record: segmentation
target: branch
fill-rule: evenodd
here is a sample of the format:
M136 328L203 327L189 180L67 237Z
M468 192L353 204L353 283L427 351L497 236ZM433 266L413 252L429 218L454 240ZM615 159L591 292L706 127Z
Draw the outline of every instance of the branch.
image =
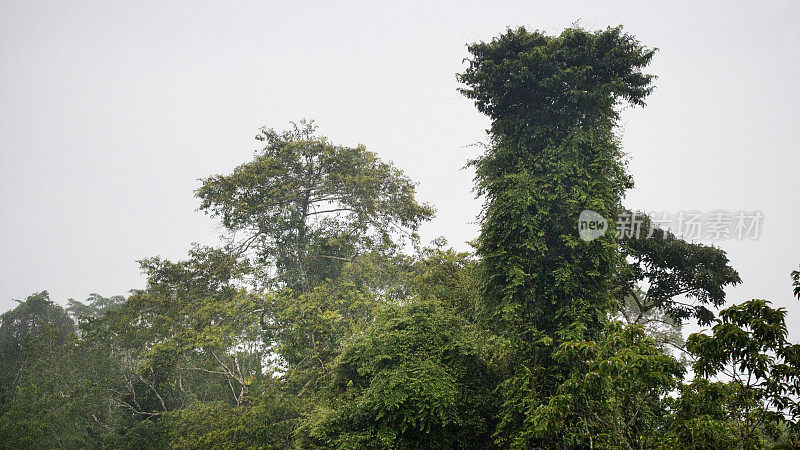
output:
M305 215L308 216L319 214L329 213L343 211L356 212L354 209L350 208L335 208L333 209L318 211L309 212Z

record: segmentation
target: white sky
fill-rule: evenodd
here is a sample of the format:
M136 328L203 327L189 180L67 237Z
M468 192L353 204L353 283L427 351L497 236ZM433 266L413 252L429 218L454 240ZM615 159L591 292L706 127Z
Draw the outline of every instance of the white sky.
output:
M624 112L624 144L637 185L626 200L629 207L647 210L761 210L766 218L759 240L721 242L745 283L728 291L731 302L763 297L790 308L790 325L800 329L800 303L792 299L789 272L800 264L800 76L800 2L597 2L394 2L390 3L236 2L232 5L191 2L4 2L0 3L0 312L15 306L12 300L46 288L59 303L95 292L109 296L144 286L135 260L155 255L183 259L191 242L215 243L221 231L211 219L196 211L198 178L227 171L251 158L259 143L252 138L261 124L282 129L292 120L315 118L323 134L342 145L365 144L418 180L420 197L438 207L438 217L422 230L426 241L442 234L459 249L476 236L475 218L481 205L471 194L472 174L461 167L477 151L467 146L482 139L489 121L456 92L455 73L462 71L467 42L491 39L512 25L558 33L575 21L590 29L622 24L645 44L661 48L648 71L660 76L647 108Z

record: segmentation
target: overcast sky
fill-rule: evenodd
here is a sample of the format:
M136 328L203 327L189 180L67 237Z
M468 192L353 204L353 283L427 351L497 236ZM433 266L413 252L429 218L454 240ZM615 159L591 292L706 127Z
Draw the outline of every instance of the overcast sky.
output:
M13 301L46 288L58 303L95 292L108 296L144 286L135 260L156 255L182 259L192 242L215 244L221 231L213 220L198 212L193 192L201 177L226 172L251 158L259 143L253 139L260 125L283 129L293 120L315 118L323 134L342 146L363 143L419 182L419 196L438 208L437 218L422 230L426 241L443 234L459 250L476 236L480 202L472 196L472 172L462 169L490 123L457 90L456 73L463 70L467 43L490 39L514 25L556 34L574 22L592 30L622 24L643 43L660 49L648 70L660 78L646 108L624 112L621 132L637 187L625 199L630 208L655 211L762 210L765 220L758 240L720 241L744 283L727 291L731 302L764 297L789 308L795 341L800 334L800 302L792 300L789 273L800 261L800 2L588 2L385 2L342 3L328 2L0 2L0 7L0 312L15 306Z

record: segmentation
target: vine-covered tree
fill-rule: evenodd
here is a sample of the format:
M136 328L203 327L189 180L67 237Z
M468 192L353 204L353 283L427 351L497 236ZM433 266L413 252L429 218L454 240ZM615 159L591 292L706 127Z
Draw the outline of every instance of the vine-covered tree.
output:
M488 320L507 341L506 347L500 350L509 376L499 391L505 399L497 440L504 444L533 445L517 440L528 417L553 394L565 375L561 375L552 354L566 341L598 338L611 307L614 276L624 262L612 232L588 243L580 239L575 229L581 211L590 209L605 217L617 217L625 190L632 186L614 131L621 102L639 106L652 90L653 76L641 72L655 53L618 28L594 32L572 27L556 37L522 28L511 30L491 41L471 44L469 66L458 78L466 85L461 91L492 119L490 132L491 144L486 153L472 163L476 170L477 192L486 198L477 250L485 269L484 299L490 306Z

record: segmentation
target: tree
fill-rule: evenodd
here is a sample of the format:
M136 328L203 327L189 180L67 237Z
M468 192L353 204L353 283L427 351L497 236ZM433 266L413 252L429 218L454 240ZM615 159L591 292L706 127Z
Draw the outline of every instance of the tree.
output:
M735 426L738 448L759 448L763 446L762 434L776 431L775 427L788 421L790 426L796 427L800 418L800 345L788 343L785 320L786 310L782 308L772 308L769 301L762 300L750 300L739 305L735 305L720 311L720 318L716 320L710 334L696 332L688 337L687 347L696 359L693 366L696 375L704 377L722 376L729 386L726 402L728 418Z
M117 399L120 405L143 417L155 415L181 407L194 400L221 401L236 405L243 403L253 379L262 376L262 361L265 356L261 339L259 322L261 299L237 285L248 268L244 262L219 249L196 247L191 250L188 261L173 262L156 258L140 261L147 276L147 288L134 292L121 307L107 313L102 321L95 325L107 328L115 349L125 363L128 391L126 397Z
M335 362L329 382L317 407L302 427L302 445L341 448L484 448L491 446L492 414L496 406L491 375L485 363L485 338L479 330L464 323L464 319L449 311L434 299L413 299L403 306L389 305L378 316L374 324L362 335L353 336Z
M434 298L441 302L443 306L472 323L478 325L482 302L480 292L482 275L480 262L472 254L465 252L458 252L446 247L446 240L439 238L433 241L433 247L423 248L410 268L408 276L409 295L420 298Z
M235 247L239 251L255 249L261 269L275 268L277 285L306 293L315 285L337 275L344 263L366 249L390 249L396 244L397 234L414 236L419 223L434 216L432 207L417 202L413 183L399 170L362 146L353 148L333 145L326 138L315 135L314 123L302 121L283 133L264 128L256 138L267 146L250 162L237 167L231 175L217 175L205 179L195 194L202 200L200 209L220 218L227 230L245 235Z
M617 216L621 194L631 185L611 130L617 118L616 104L623 100L638 106L650 91L651 77L639 71L654 54L617 28L594 33L575 28L554 37L523 29L511 30L490 42L470 45L473 58L460 80L468 86L461 91L493 120L490 133L494 144L475 162L478 192L487 198L477 250L487 267L486 300L497 304L504 315L526 318L541 317L537 328L579 337L593 327L597 329L608 303L609 280L619 261L613 237L607 236L589 243L580 241L574 231L579 211L590 208L605 216Z
M711 450L722 448L736 448L741 443L736 424L732 418L730 412L731 401L737 396L737 386L723 382L713 382L701 377L697 377L691 383L679 385L676 398L669 399L671 414L665 440L669 447Z
M621 210L621 196L633 184L625 169L623 155L614 134L619 104L643 105L645 97L652 91L652 76L641 73L655 53L617 27L592 33L579 28L569 28L557 37L521 29L511 30L489 42L469 45L469 67L458 78L466 86L460 91L475 102L479 110L493 119L490 131L491 144L485 153L472 163L476 170L477 192L486 198L477 249L485 270L484 300L489 306L488 322L505 340L498 359L508 375L499 390L505 401L497 441L506 446L523 434L530 403L545 403L568 374L561 372L553 356L563 342L598 338L613 304L613 279L625 261L611 232L590 242L580 240L575 230L580 212L589 208L604 217L616 217Z
M620 301L618 318L628 325L641 325L646 335L654 340L656 344L666 351L683 350L684 346L684 340L682 322L669 315L665 308L657 305L650 299L646 295L640 288Z
M122 306L125 301L125 297L120 295L109 297L104 297L98 294L93 293L83 302L72 299L68 299L68 305L66 309L67 313L77 322L84 321L89 321L100 318L107 312L115 310Z
M564 350L559 355L559 363L570 369L572 376L558 388L556 395L552 396L544 406L532 405L534 411L526 417L529 422L526 432L533 436L518 436L519 444L535 441L560 444L552 447L573 448L654 448L661 444L659 433L653 431L665 428L667 415L667 394L677 387L684 372L683 366L664 352L652 339L648 338L640 325L627 326L617 322L611 324L606 334L598 341L564 343Z
M684 241L669 231L655 226L649 216L625 210L622 216L630 221L630 232L621 233L620 248L626 259L626 263L617 274L617 294L619 315L627 324L642 324L647 334L663 346L683 351L684 343L681 324L690 318L696 319L698 323L707 325L715 317L710 308L719 307L725 302L725 287L741 282L738 273L731 267L724 251L718 248Z
M619 298L630 297L644 314L659 308L674 321L681 322L689 318L695 318L700 325L708 325L714 319L714 314L708 307L720 308L725 302L725 287L739 284L741 280L737 272L731 267L724 251L716 247L687 242L668 231L654 226L647 215L626 211L626 215L638 226L636 232L622 238L620 242L622 252L629 261L619 274ZM642 285L646 285L646 290L642 292Z
M157 438L164 448L180 448L191 449L200 448L285 449L291 446L293 428L298 415L297 400L293 395L284 391L279 384L272 382L255 384L251 403L231 408L228 404L217 402L195 402L183 409L167 413L158 424Z
M8 398L10 389L14 386L18 374L25 363L24 350L26 344L30 340L34 339L45 330L55 333L56 344L59 344L75 331L75 326L62 307L52 302L47 291L43 291L27 297L25 301L18 301L18 306L0 316L0 407Z
M407 271L408 259L400 255L390 258L372 253L364 253L344 265L338 277L316 286L306 293L297 293L290 291L279 291L266 296L264 332L263 338L280 358L279 363L289 390L299 397L307 398L314 393L329 370L329 366L340 353L349 337L362 333L375 319L376 311L388 304L399 303L407 298L403 274Z
M262 291L269 289L261 298L260 315L264 343L274 352L288 391L304 399L313 396L329 365L341 350L343 339L361 330L374 319L374 311L383 304L405 298L400 277L409 261L400 251L407 238L416 243L416 230L421 222L432 217L433 209L415 199L415 185L399 170L362 146L353 148L334 145L316 134L313 123L303 121L284 133L264 128L256 138L267 145L253 160L236 168L231 174L208 177L196 194L201 200L201 210L221 219L222 223L234 236L229 249L234 254L255 256L251 269Z
M366 413L351 409L353 390L339 389L351 380L340 380L345 357L353 352L380 351L396 362L390 367L369 358L377 357L370 353L360 354L359 361L345 364L374 365L374 373L364 377L377 380L408 376L420 376L434 364L442 371L453 370L460 390L482 388L477 397L461 407L464 416L483 415L477 418L487 429L482 439L472 438L475 447L490 444L489 435L492 408L472 403L486 401L494 386L484 362L486 341L474 348L475 369L461 373L462 368L448 366L460 362L448 358L436 363L442 352L449 353L450 338L477 345L476 313L478 293L477 263L466 254L443 249L445 242L439 238L433 248L422 249L416 258L398 256L389 260L374 254L361 255L346 265L339 277L315 288L308 294L281 299L280 314L269 315L279 319L275 327L279 353L287 365L285 380L298 396L310 399L310 419L301 422L300 437L304 445L338 446L359 445L429 446L464 445L460 438L440 436L445 427L449 434L466 433L464 419L445 425L431 417L427 417L428 424L409 425L395 420L401 414L423 414L412 410L425 407L425 400L408 393L408 387L399 381L388 383L380 380L380 392L363 392L364 400L377 402L381 398L405 397L408 403L404 412L392 412L392 406L375 404L375 408L385 408L386 420L372 421L355 417ZM430 378L418 381L417 388L424 389ZM406 352L407 345L424 347ZM431 358L423 366L418 358ZM434 334L440 326L445 336ZM396 325L394 319L401 320L402 325ZM432 316L423 319L425 312Z
M14 395L5 406L0 421L0 446L7 448L97 448L114 441L118 429L130 424L126 419L128 415L112 401L116 391L124 389L121 367L108 346L97 340L83 340L73 333L65 338L53 324L45 324L37 335L30 335L23 350L25 365L20 371L15 384Z

